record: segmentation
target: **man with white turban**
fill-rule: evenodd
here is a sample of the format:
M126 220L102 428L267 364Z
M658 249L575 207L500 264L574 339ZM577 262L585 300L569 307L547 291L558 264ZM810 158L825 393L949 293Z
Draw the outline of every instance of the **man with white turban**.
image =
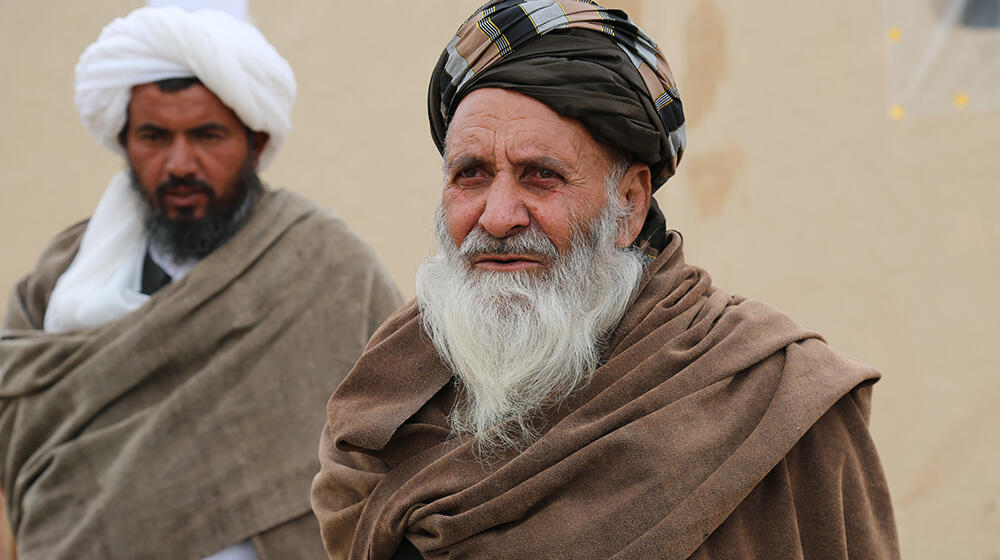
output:
M317 523L309 507L309 482L319 464L314 452L325 417L323 402L355 362L372 332L399 303L398 292L369 247L332 215L291 192L266 188L256 174L273 159L287 136L297 86L290 66L254 27L222 12L146 7L112 22L82 55L76 69L76 104L85 124L103 145L124 155L129 168L113 177L91 218L56 235L32 272L14 288L0 343L0 477L21 560L174 558L179 559L325 558Z

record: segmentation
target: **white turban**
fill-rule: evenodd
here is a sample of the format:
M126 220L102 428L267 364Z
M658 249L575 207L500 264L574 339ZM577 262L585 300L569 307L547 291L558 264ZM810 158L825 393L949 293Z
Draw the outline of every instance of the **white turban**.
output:
M255 27L218 10L185 11L173 6L139 8L125 17L114 20L103 29L97 41L84 51L76 67L75 103L84 123L103 146L124 155L117 138L126 121L126 113L133 86L171 78L196 77L239 117L250 130L267 132L270 138L261 155L258 169L265 168L283 144L291 127L290 115L296 94L296 83L291 67Z

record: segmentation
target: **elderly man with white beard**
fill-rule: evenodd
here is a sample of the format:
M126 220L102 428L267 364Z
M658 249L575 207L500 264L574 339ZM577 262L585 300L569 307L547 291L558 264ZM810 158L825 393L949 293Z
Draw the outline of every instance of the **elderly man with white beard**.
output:
M322 469L313 482L313 504L330 558L574 558L897 558L899 553L887 487L867 426L875 371L832 350L819 336L766 305L715 289L704 270L684 264L681 235L668 229L651 193L675 173L685 146L681 103L669 69L654 43L621 12L574 0L499 0L478 10L450 41L432 76L429 99L432 134L444 158L444 188L435 224L440 251L418 269L416 299L381 326L356 366L331 398L320 453Z
M543 104L515 91L489 88L470 93L452 119L456 132L447 142L445 199L435 220L440 252L418 271L417 288L424 326L466 395L449 419L455 432L472 434L481 454L523 444L535 436L531 416L553 395L566 395L588 378L600 361L604 335L618 322L636 289L646 260L642 252L630 247L627 237L635 238L649 204L648 169L638 164L630 166L593 140L579 122L557 114ZM619 226L623 221L631 222L632 232Z

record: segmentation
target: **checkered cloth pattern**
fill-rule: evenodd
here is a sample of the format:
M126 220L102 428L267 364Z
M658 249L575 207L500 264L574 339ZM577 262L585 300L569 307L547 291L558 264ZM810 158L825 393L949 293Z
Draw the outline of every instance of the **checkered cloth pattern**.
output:
M641 76L663 126L669 136L667 160L658 183L673 175L686 143L683 112L673 74L656 43L621 10L603 8L591 0L495 0L483 6L462 25L445 49L447 59L437 79L441 97L439 109L446 123L455 110L452 104L460 92L477 76L526 44L554 30L576 28L594 30L609 36L628 56Z

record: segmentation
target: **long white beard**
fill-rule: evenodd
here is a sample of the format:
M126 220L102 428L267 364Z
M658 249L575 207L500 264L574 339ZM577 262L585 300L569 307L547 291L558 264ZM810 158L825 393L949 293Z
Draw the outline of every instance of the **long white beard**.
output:
M537 439L533 421L546 409L561 402L575 389L587 383L599 364L607 337L620 320L637 289L646 259L637 249L615 247L619 221L624 212L613 196L588 231L577 231L568 254L560 256L551 240L534 225L510 238L496 239L480 228L473 229L458 249L449 237L440 207L435 222L440 251L421 265L417 273L417 299L421 308L424 327L443 360L456 377L461 395L449 418L455 433L474 435L478 452L487 456L507 448L520 448ZM470 257L481 252L500 253L508 252L541 254L554 263L541 272L506 272L477 270L470 265Z

